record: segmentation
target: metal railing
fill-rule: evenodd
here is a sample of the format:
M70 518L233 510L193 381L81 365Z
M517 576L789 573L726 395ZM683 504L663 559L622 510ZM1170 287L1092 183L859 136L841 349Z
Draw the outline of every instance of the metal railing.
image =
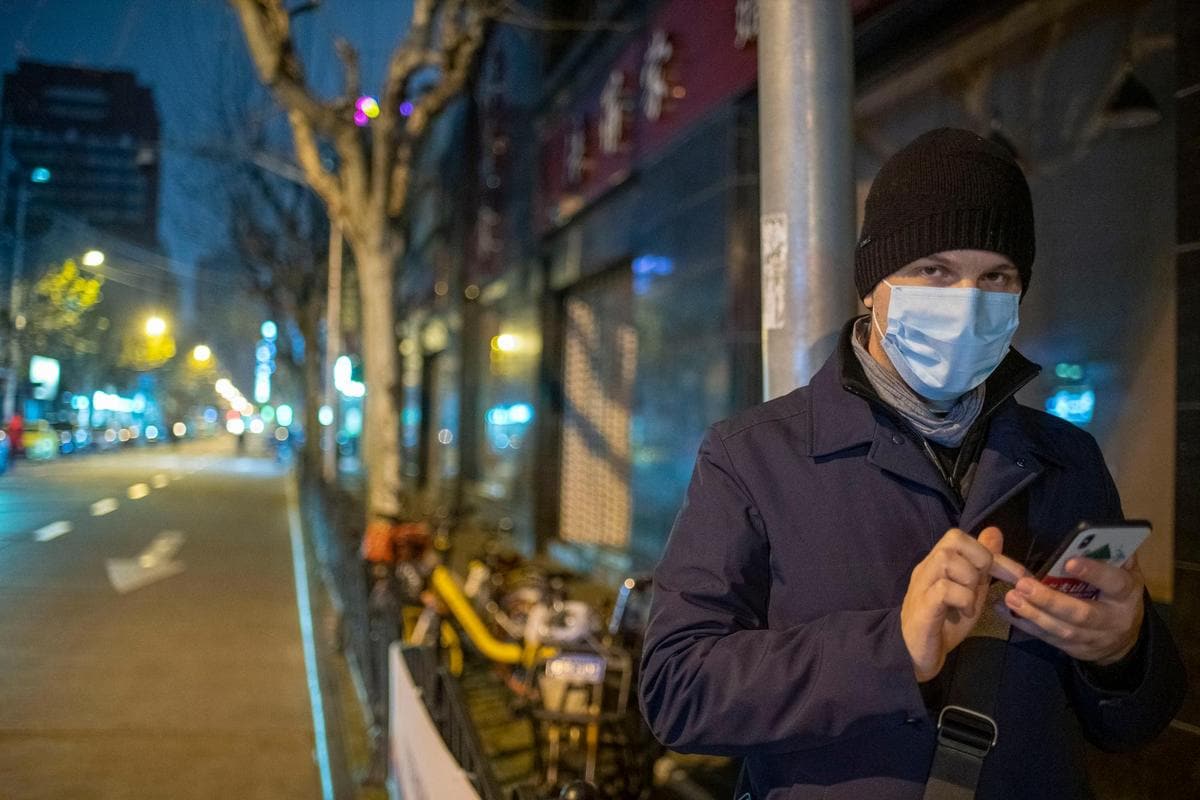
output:
M451 754L463 769L482 800L505 800L470 715L459 685L440 663L435 649L428 646L405 645L401 650L414 682L420 691L424 703L437 729Z

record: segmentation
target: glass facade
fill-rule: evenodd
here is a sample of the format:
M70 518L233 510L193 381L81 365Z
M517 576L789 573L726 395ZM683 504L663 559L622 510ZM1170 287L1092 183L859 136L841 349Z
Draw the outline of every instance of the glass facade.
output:
M707 426L759 398L739 396L731 379L736 332L731 320L730 250L733 225L744 194L737 191L737 105L731 104L715 111L630 182L567 225L550 243L550 282L562 291L564 340L560 359L546 367L563 377L565 395L561 436L563 486L575 489L561 494L559 524L561 538L614 548L632 569L650 569L658 559L687 486L700 440ZM605 358L591 367L611 377L585 388L573 378L581 318L597 328L591 334L603 343ZM577 406L611 410L624 407L622 368L633 368L627 425L618 415L600 415L613 427L606 436L592 426L583 436L574 415ZM602 492L610 501L585 501L570 474L583 459L591 462L592 489L626 477L623 489ZM585 515L609 520L587 533L575 528ZM603 277L607 299L590 299L579 307L580 296L593 298ZM620 534L616 517L628 514L628 534ZM620 426L628 430L627 441L613 442ZM618 334L627 319L632 331L627 338Z

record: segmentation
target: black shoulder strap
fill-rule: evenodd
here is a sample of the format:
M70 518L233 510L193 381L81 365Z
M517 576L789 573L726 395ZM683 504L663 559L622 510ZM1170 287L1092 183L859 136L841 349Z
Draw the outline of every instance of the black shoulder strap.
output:
M940 711L937 723L937 745L924 796L925 800L969 800L974 797L984 761L996 743L999 733L995 718L996 696L1004 665L1007 640L985 636L970 636L960 647L953 678L946 693L946 703Z

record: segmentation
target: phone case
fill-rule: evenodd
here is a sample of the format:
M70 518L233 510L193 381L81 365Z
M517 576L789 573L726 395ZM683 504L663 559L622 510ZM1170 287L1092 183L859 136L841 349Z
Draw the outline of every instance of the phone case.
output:
M1066 562L1075 557L1093 558L1117 566L1124 566L1152 531L1150 523L1143 520L1127 520L1119 522L1099 523L1082 523L1036 575L1045 584L1063 593L1083 599L1093 599L1099 595L1099 589L1068 574L1065 569Z

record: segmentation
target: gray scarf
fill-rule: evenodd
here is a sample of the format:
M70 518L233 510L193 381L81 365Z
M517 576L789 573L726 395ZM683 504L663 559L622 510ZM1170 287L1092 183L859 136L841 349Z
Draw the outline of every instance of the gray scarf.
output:
M985 386L981 385L941 408L918 396L899 375L876 361L865 346L869 333L870 317L865 317L854 326L852 338L853 350L869 381L881 400L897 412L924 438L944 447L959 447L984 406Z

